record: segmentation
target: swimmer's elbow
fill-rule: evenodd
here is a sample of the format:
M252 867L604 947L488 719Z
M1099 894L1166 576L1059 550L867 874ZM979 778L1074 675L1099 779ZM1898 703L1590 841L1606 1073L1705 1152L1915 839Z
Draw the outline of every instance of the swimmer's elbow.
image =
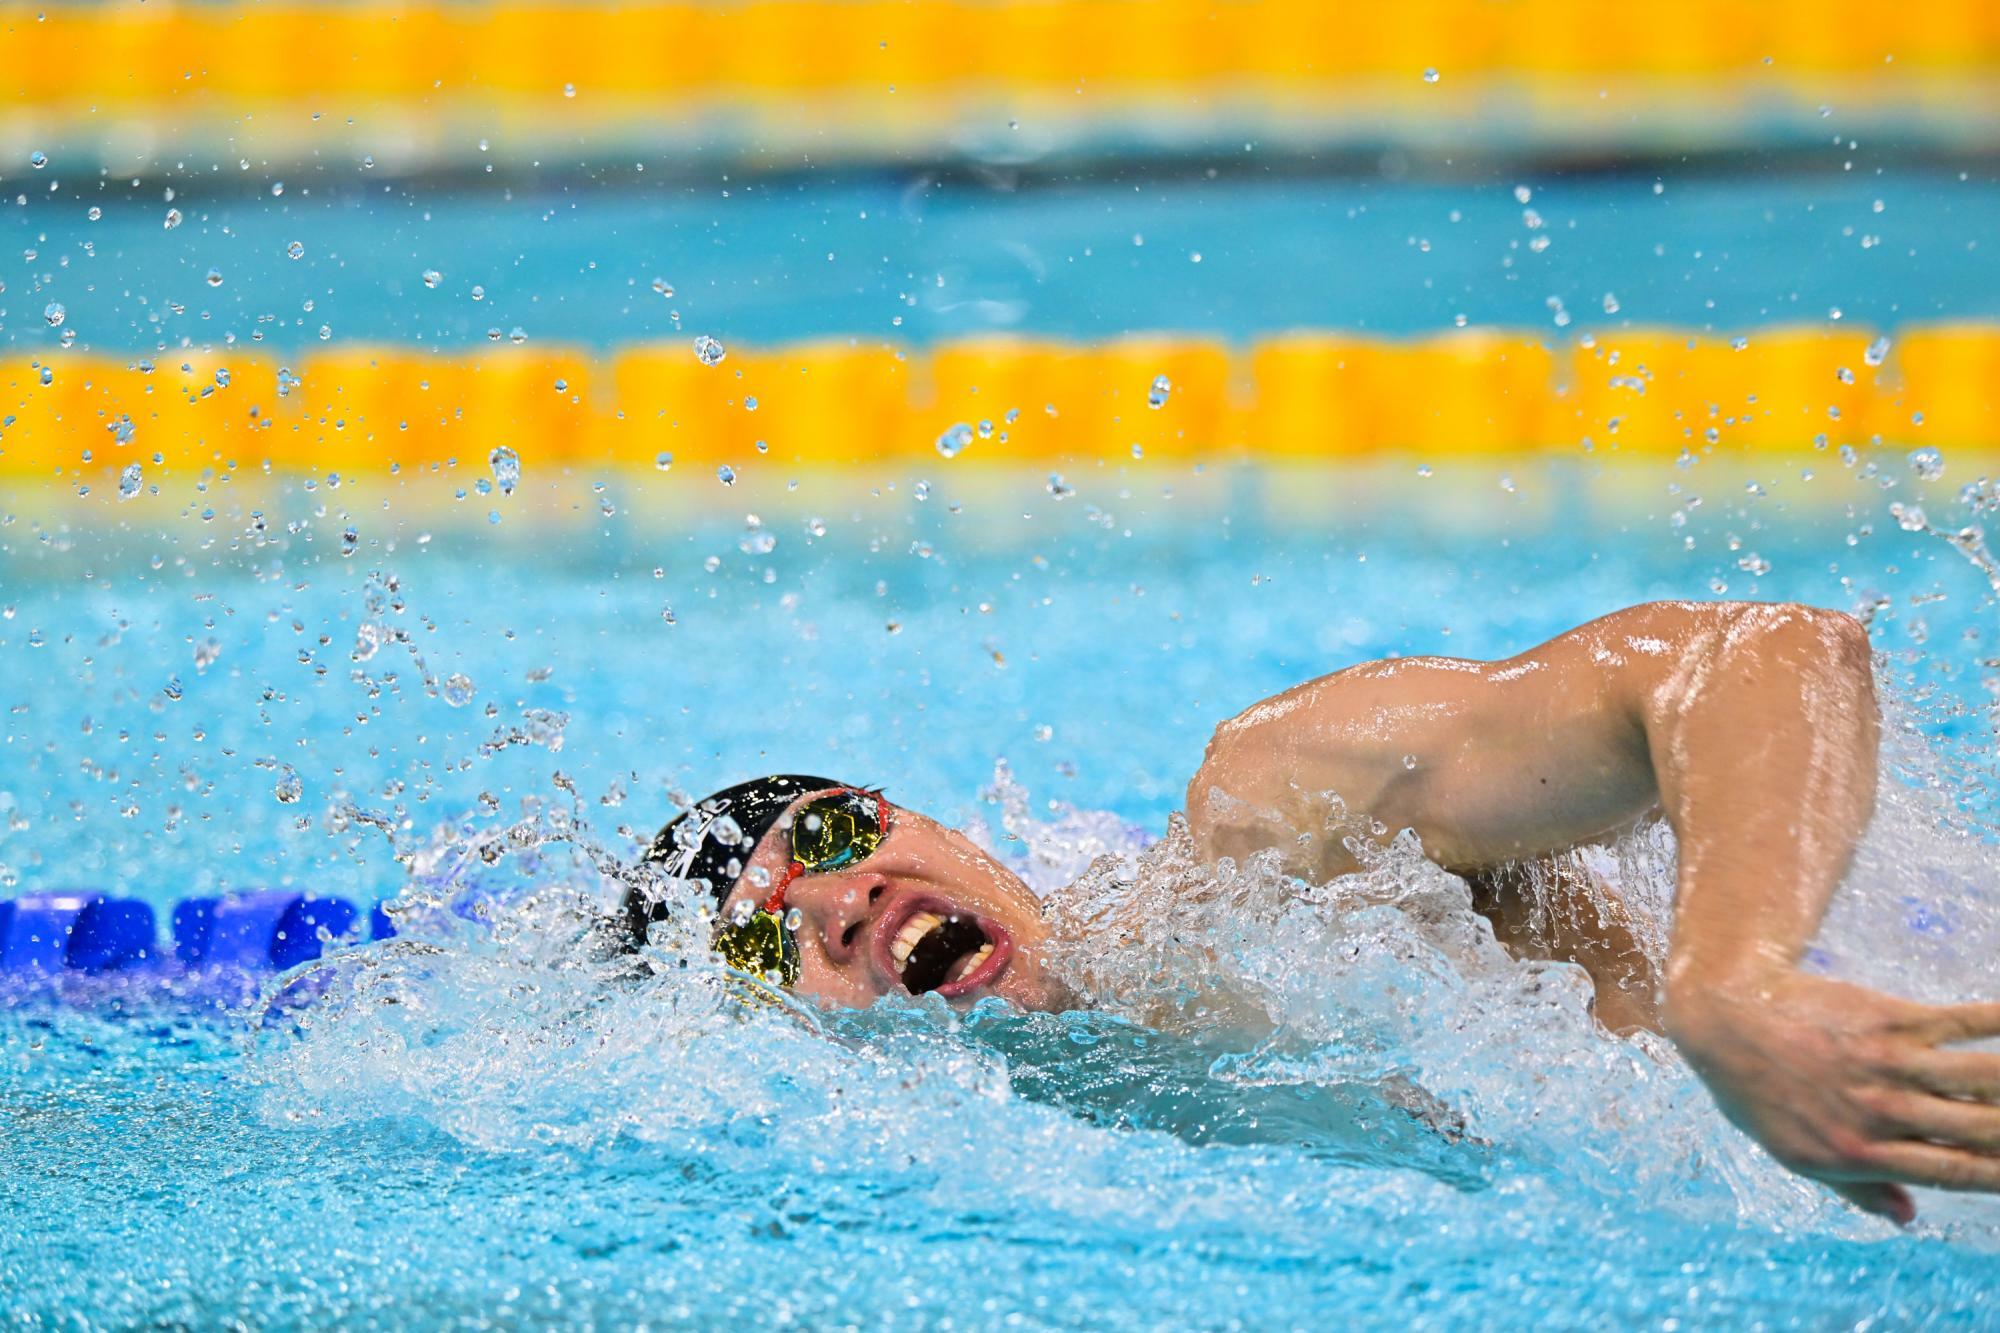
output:
M1796 667L1818 662L1863 683L1872 685L1873 649L1866 626L1854 616L1838 611L1795 603L1748 604L1739 611L1731 630L1748 635L1778 661Z

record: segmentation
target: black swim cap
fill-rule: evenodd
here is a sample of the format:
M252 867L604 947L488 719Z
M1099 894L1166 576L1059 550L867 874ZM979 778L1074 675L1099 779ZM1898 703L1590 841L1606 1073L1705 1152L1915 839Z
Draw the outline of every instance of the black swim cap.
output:
M805 794L846 785L828 778L781 773L730 786L703 799L661 828L644 860L665 866L670 877L697 883L711 891L718 909L726 902L757 843L792 803ZM668 916L667 905L651 897L641 886L633 885L625 896L624 913L635 946L645 944L651 924Z

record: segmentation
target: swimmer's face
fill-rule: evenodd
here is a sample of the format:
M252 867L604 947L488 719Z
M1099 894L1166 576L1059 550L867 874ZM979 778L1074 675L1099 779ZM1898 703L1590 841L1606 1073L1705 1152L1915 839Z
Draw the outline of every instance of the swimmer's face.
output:
M799 978L792 990L828 1006L864 1007L886 993L936 993L957 1004L994 994L1030 1010L1060 1008L1061 989L1040 967L1046 932L1039 901L1023 883L959 832L899 806L893 812L888 835L874 852L846 870L804 874L792 880L784 893L787 906L798 911ZM790 860L789 814L764 834L722 912L726 921L740 902L759 904L767 891L755 886L759 868L776 884Z

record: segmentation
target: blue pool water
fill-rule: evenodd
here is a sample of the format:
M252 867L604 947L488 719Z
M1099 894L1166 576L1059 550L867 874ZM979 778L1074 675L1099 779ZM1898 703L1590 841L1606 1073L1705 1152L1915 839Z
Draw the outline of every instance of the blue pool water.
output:
M1303 325L1402 334L1469 325L1543 329L1555 338L1628 323L1723 329L1843 319L1889 330L1913 321L2000 317L2000 251L1991 239L2000 193L1993 169L1910 165L1865 149L1720 176L1696 171L1472 174L1436 180L1267 177L1252 163L1226 163L1218 176L1061 179L901 174L626 180L627 190L558 175L480 194L332 168L290 180L276 197L258 180L193 176L170 204L159 184L57 177L0 212L0 238L17 254L0 341L52 352L67 333L82 347L134 353L256 339L285 352L331 339L461 346L520 328L532 342L598 346L702 332L755 345L834 335L915 343L996 329L1097 339L1140 328L1239 338ZM52 300L69 312L61 331L34 317Z
M94 884L152 900L283 882L362 897L405 892L404 939L339 954L245 1004L216 1007L217 983L104 979L11 989L0 1003L0 1307L27 1326L755 1323L908 1327L1502 1324L1991 1325L2000 1217L1989 1201L1927 1196L1914 1232L1856 1217L1780 1171L1725 1123L1670 1049L1598 1034L1576 973L1510 961L1475 930L1458 885L1409 856L1385 861L1357 895L1310 898L1251 872L1202 897L1161 836L1214 721L1302 677L1386 652L1506 653L1632 599L1787 595L1870 613L1897 717L1899 770L1951 788L1945 797L1897 785L1822 944L1824 966L1919 995L2000 993L2000 914L1984 817L1991 587L1944 539L1898 526L1887 505L1921 500L1940 529L1972 518L1953 497L1977 471L1952 459L1934 483L1887 455L1869 476L1829 455L1813 470L1439 464L1310 476L1251 470L1090 469L1054 495L1043 478L952 468L852 485L667 476L561 490L580 507L489 525L358 484L227 497L214 520L135 505L115 530L23 515L0 529L4 729L0 853L9 890ZM981 828L1075 919L1107 903L1135 938L1116 944L1086 931L1065 964L1090 982L1097 1007L1062 1017L904 1005L827 1017L733 1005L693 966L637 985L607 978L586 923L606 891L576 844L627 859L680 792L782 766L827 767ZM1664 904L1664 848L1635 843L1617 870L1640 901ZM1263 1016L1248 1035L1183 1001L1192 989ZM1168 928L1218 944L1212 961L1177 950ZM1125 858L1081 873L1093 848Z

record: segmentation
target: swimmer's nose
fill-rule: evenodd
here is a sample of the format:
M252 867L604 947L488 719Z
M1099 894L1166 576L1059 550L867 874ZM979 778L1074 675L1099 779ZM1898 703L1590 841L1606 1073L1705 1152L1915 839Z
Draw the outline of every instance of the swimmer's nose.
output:
M883 895L880 880L866 875L802 876L787 894L788 904L799 909L804 919L804 928L818 936L824 954L833 965L843 967L865 959L868 942L868 926Z

